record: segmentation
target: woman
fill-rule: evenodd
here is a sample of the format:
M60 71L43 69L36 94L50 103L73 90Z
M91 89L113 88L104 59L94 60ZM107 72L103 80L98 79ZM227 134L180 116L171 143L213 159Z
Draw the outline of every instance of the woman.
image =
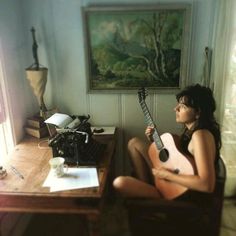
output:
M214 98L212 92L209 88L197 84L186 88L176 96L178 102L174 110L176 114L176 122L184 125L184 131L180 138L182 150L183 153L193 158L196 166L196 173L193 175L189 175L177 174L162 167L158 169L152 167L151 163L148 156L148 149L152 141L153 127L147 127L145 133L150 143L148 143L136 138L131 139L128 144L128 148L133 165L136 177L121 176L116 178L113 183L114 188L123 195L127 197L145 197L162 198L161 194L153 184L155 178L164 179L183 186L190 190L176 198L180 199L191 200L195 201L196 199L200 200L197 194L208 195L213 192L216 178L215 175L215 164L218 159L221 146L221 138L219 126L214 117L214 112L216 108Z

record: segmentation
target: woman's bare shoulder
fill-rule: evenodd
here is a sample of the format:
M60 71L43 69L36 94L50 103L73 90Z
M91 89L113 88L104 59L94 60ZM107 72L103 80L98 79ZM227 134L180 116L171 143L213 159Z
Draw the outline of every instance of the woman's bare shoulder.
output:
M194 131L194 132L192 136L193 141L194 140L198 140L200 139L209 141L210 140L214 140L213 134L208 130L206 129L201 129Z

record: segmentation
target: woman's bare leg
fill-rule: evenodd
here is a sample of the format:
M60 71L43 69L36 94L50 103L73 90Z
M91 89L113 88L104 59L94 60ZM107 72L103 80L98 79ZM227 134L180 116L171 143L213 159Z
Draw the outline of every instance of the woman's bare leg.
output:
M149 159L148 154L148 145L138 138L134 137L136 138L132 138L128 143L128 149L130 156L134 169L135 173L137 178L145 182L149 182L153 180L152 178L151 171L152 165Z
M127 176L119 176L114 180L113 185L116 190L125 197L138 197L157 198L161 198L161 196L157 189L157 188L150 184L144 182L133 177Z
M133 197L162 198L156 187L152 185L153 181L153 176L151 172L152 165L150 160L148 156L148 147L150 146L138 138L135 137L130 140L128 144L128 149L133 166L135 173L137 178L126 176L119 176L113 181L113 185L115 189L125 197Z

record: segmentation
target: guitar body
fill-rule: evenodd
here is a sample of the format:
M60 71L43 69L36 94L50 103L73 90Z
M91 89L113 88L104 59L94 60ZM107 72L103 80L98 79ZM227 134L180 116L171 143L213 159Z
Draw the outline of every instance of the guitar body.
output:
M195 174L195 167L193 158L189 158L182 154L179 150L179 139L177 135L175 136L169 133L163 133L160 137L165 148L158 150L154 142L150 146L148 151L149 157L152 163L154 168L164 167L176 173L176 174L193 175ZM188 190L187 188L182 186L163 179L155 178L155 185L165 199L173 199L181 195Z

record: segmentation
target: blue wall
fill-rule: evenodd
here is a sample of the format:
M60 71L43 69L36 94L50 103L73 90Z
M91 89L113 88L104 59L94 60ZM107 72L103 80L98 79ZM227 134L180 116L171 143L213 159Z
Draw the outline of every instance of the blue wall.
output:
M145 126L142 114L139 107L136 94L87 94L86 89L86 73L85 50L86 43L84 39L83 26L81 11L81 7L96 3L105 5L140 4L170 3L179 4L180 0L144 1L131 0L127 1L114 0L110 1L68 0L0 0L0 37L6 78L8 82L12 116L14 121L14 128L17 142L23 135L23 128L26 117L34 114L38 109L37 102L26 80L24 69L33 63L31 48L32 44L31 27L35 26L38 45L38 51L40 63L49 69L48 81L45 96L45 103L49 108L58 107L60 111L70 114L91 114L91 124L98 125L118 126L120 130L119 135L119 150L125 149L126 142L133 135L143 136ZM192 7L191 36L191 41L189 49L188 72L188 83L200 82L204 60L204 47L211 46L216 0L186 0L185 3L190 3ZM176 125L173 109L175 102L175 94L154 94L149 97L148 103L159 128L160 132L168 131L173 132L179 132L180 127ZM126 166L126 159L118 159L118 166ZM126 156L125 151L121 156Z

